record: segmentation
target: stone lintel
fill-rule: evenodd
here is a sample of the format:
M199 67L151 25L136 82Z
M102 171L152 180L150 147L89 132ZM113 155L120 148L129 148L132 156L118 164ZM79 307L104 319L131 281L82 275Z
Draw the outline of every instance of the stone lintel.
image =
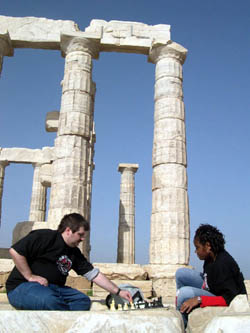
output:
M57 132L58 128L59 119L60 113L59 111L51 111L46 114L45 128L47 132Z
M108 22L104 20L97 20L95 19L91 21L90 26L85 29L85 32L97 32L101 34L101 38L100 43L101 51L108 52L115 52L134 53L143 54L147 55L151 46L153 41L157 41L166 44L170 39L170 26L163 24L155 25L153 26L138 22L121 21L117 21L113 20Z
M123 172L126 169L134 172L135 173L139 167L139 164L134 164L124 163L120 163L118 166L118 170L119 172Z
M68 35L75 38L85 38L99 43L100 51L109 52L116 52L148 54L152 44L159 43L166 46L170 39L170 25L162 24L151 26L140 22L116 21L92 20L89 27L86 28L85 31L80 31L76 23L69 20L55 20L37 17L18 17L0 16L0 33L8 31L11 44L14 48L24 48L45 49L58 50L62 49L61 39L61 35Z
M13 47L18 48L52 49L60 50L60 35L61 31L73 32L80 30L75 22L68 20L54 20L45 18L33 17L20 17L0 16L0 32L8 30L11 42Z
M1 148L0 151L0 162L5 161L11 163L15 163L34 164L38 163L39 164L51 163L54 159L54 147L43 147L42 149L38 149L18 148Z

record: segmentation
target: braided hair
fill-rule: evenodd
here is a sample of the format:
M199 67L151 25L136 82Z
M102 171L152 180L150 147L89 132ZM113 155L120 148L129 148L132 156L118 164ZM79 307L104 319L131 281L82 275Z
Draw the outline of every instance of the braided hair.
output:
M215 255L224 250L225 241L224 236L217 228L211 225L207 224L201 224L198 229L197 229L194 237L197 241L203 245L205 245L207 241L208 242L210 243L211 249L212 251Z

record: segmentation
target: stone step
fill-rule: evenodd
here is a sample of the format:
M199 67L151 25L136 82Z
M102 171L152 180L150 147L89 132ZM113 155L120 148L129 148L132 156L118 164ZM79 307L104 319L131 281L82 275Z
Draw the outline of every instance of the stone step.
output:
M156 309L154 310L115 311L105 310L107 311L20 311L11 311L5 310L1 311L0 320L0 332L9 333L28 333L32 332L53 333L86 333L99 332L103 333L118 332L129 333L136 332L150 332L173 333L183 333L183 326L180 314L176 310Z

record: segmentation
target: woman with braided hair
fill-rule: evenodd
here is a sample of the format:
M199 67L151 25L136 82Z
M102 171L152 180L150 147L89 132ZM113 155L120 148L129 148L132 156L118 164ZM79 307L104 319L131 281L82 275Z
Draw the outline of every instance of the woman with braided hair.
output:
M214 226L207 224L202 224L196 231L194 238L194 245L196 249L196 254L200 260L204 260L203 273L200 273L188 268L181 268L177 270L176 275L177 296L176 301L177 308L182 314L185 326L186 326L189 314L193 308L211 306L228 306L235 296L242 294L246 294L246 290L243 276L238 265L231 255L224 249L225 241L223 234Z

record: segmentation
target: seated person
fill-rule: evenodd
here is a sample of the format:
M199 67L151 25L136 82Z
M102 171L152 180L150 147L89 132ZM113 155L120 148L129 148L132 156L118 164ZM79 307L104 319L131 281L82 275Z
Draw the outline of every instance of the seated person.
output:
M57 230L44 229L31 231L28 235L20 240L10 248L10 253L14 261L15 265L6 282L6 287L8 299L11 305L17 309L26 310L90 310L91 301L89 297L75 289L65 286L67 275L72 268L79 275L83 276L109 292L120 296L129 301L132 301L129 291L121 290L96 268L89 263L78 248L79 243L84 239L89 228L89 223L79 214L73 213L64 216L61 221Z
M243 276L236 261L232 257L224 248L225 242L223 234L215 227L208 224L202 224L196 231L194 238L194 244L198 258L204 260L203 273L200 273L188 268L181 268L176 271L176 281L177 293L176 304L177 308L182 314L185 326L187 325L188 315L193 308L211 306L228 306L235 296L242 294L246 294L246 290Z

